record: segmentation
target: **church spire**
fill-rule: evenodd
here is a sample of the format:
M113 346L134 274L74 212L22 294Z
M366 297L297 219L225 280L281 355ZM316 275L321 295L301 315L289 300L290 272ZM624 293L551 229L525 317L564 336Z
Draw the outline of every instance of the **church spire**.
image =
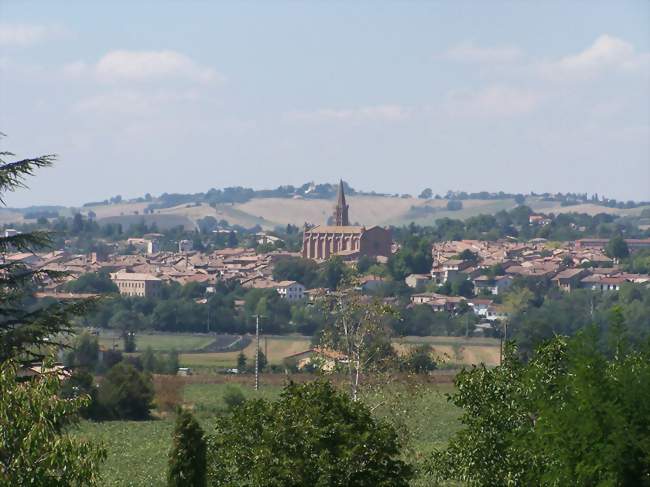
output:
M349 206L346 204L343 181L340 180L338 192L338 196L337 203L334 214L334 220L336 226L349 226L348 210Z

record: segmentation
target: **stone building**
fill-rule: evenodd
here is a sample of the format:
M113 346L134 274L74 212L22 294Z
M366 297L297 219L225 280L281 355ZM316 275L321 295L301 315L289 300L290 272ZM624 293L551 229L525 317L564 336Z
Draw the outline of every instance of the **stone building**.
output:
M142 273L132 273L121 271L111 274L111 279L117 286L121 295L126 296L153 297L158 296L160 292L162 283L161 279L151 275Z
M336 255L347 258L357 258L364 255L369 256L390 256L392 240L390 230L376 226L369 227L349 225L348 206L345 199L343 183L341 180L339 187L337 202L333 216L335 225L318 226L304 230L302 253L303 258L319 260L324 260Z

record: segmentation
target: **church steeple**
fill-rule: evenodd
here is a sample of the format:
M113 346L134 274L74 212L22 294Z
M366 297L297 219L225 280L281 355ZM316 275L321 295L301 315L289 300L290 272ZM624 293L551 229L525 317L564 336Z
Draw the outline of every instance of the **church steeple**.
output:
M346 204L343 181L340 180L338 192L338 196L337 203L334 214L334 220L336 226L349 226L348 210L349 206Z

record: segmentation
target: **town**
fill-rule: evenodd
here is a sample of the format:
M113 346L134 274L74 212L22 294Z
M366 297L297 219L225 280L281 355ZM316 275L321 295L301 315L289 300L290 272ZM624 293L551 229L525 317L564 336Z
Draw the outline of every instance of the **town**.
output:
M0 3L0 450L0 487L253 487L650 486L650 22L650 2L528 2L464 0L453 2L74 2L50 1Z
M443 334L500 337L509 313L508 298L510 287L551 290L556 289L568 294L582 289L601 293L616 292L626 285L650 286L650 276L646 270L637 271L629 264L631 257L646 256L650 251L650 238L601 238L589 237L565 241L548 240L540 237L521 239L508 235L495 239L423 240L426 254L421 263L398 270L396 262L409 252L407 238L393 239L393 229L377 226L350 225L350 205L346 202L345 185L340 181L328 225L306 225L302 232L297 228L277 232L240 229L241 246L227 246L238 239L236 230L214 229L205 233L189 232L178 233L178 240L166 241L166 246L175 245L177 250L160 250L166 234L146 232L137 237L98 239L92 243L98 250L82 254L66 249L75 246L69 235L62 239L62 248L36 253L8 253L2 257L7 262L23 264L29 268L63 274L65 278L42 282L35 296L41 299L71 300L101 295L113 289L125 298L142 298L152 302L148 323L122 323L121 334L137 335L148 328L169 331L244 334L252 332L252 311L263 294L251 290L272 291L284 304L268 307L264 329L271 334L293 333L317 335L326 321L307 311L323 297L341 290L349 281L364 294L381 297L382 301L399 309L408 317L415 307L424 306L432 312L431 321L446 321L449 325ZM170 286L192 289L191 305L183 319L176 317L169 323L160 318L170 292L162 291ZM553 216L534 213L527 208L524 223L530 228L544 229L555 225ZM116 324L100 319L93 323L92 319L85 324L92 329L109 331ZM207 251L205 246L211 238L222 236L223 248ZM472 328L453 324L470 312ZM230 304L215 305L220 292L229 295ZM76 214L74 218L81 228L90 217ZM4 234L8 238L19 234L18 230L6 227ZM288 249L283 239L293 238L295 252ZM406 318L405 334L422 334L409 328ZM319 278L318 273L329 273L329 277ZM523 205L512 211L521 213ZM227 307L226 320L221 315Z

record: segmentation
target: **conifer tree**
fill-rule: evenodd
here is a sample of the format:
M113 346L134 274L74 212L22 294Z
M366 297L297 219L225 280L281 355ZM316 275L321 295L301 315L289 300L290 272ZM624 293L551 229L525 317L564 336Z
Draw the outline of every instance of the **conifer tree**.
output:
M42 359L47 353L44 346L57 344L65 334L72 332L71 318L86 311L91 304L88 300L70 303L55 302L47 305L34 303L33 292L40 284L63 278L63 273L32 268L20 261L2 259L0 263L0 363L13 358L26 362ZM13 153L0 150L0 206L5 206L5 194L25 187L25 179L38 169L51 166L55 160L55 155L46 155L9 162L5 159L14 157ZM51 236L46 232L35 231L8 236L0 236L0 255L18 252L31 253L45 249L51 244Z
M184 409L179 409L173 436L173 444L170 453L168 475L168 487L204 487L206 483L206 442L202 428L192 414Z

